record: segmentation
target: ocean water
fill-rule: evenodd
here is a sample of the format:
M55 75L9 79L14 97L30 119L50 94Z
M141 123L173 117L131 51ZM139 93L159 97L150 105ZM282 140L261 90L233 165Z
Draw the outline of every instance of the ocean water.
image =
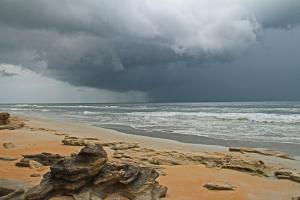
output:
M227 141L232 140L239 141L280 143L289 144L300 144L300 102L233 102L231 103L151 103L129 104L0 104L0 110L18 114L22 114L56 119L69 121L86 123L90 125L120 129L120 127L126 127L144 134L145 135L152 132L171 135L174 134L199 136L207 138L223 140Z

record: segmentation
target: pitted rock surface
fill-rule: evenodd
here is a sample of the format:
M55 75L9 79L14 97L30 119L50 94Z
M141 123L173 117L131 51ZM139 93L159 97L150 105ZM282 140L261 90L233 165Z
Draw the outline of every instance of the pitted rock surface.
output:
M167 187L161 186L156 180L159 175L155 170L148 168L141 167L130 164L119 164L107 163L108 160L107 155L101 145L97 144L89 144L78 153L78 154L71 157L66 157L50 167L50 171L44 175L40 184L30 189L23 194L24 198L21 200L42 200L49 199L55 196L62 195L72 196L76 200L83 200L90 199L97 200L102 200L112 195L116 194L130 200L158 200L166 195Z

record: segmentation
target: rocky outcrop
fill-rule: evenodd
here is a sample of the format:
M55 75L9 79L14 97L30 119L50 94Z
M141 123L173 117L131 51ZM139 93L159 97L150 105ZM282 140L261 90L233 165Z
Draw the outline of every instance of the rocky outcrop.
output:
M116 142L110 142L104 143L106 142L100 142L98 138L93 138L89 137L85 138L81 138L73 136L65 136L65 137L62 141L62 142L64 145L73 146L86 146L89 144L99 144L103 146L109 147L113 150L127 150L132 149L139 148L139 144L137 143Z
M48 153L42 152L44 153L29 155L23 155L24 158L22 159L18 162L15 165L19 167L30 167L30 161L34 161L39 163L45 166L50 166L54 164L60 160L62 160L64 157L58 154L54 154Z
M1 112L0 115L0 125L6 125L10 122L9 121L10 114L5 112Z
M229 190L234 190L234 188L231 184L227 183L213 182L209 183L206 183L206 184L202 186L210 190L226 190L231 191Z
M230 147L229 150L231 152L235 152L246 153L244 152L251 153L255 153L267 156L272 156L281 158L286 159L295 160L295 158L288 154L283 152L277 151L266 149L247 148L237 147Z
M133 147L135 148L126 148L122 150L115 150L113 156L114 159L118 161L128 162L135 163L133 162L139 163L145 166L150 167L163 168L164 165L170 165L168 166L178 165L203 164L211 168L222 168L236 170L250 173L256 175L264 176L268 176L272 175L272 169L262 161L251 157L242 155L225 153L215 152L184 153L175 151L159 151L147 148ZM115 149L114 146L120 146L115 143L108 146L113 150Z
M0 130L5 130L5 129L9 130L13 130L16 129L21 128L25 125L23 121L16 117L10 117L10 114L8 113L0 113Z
M76 155L65 157L52 166L50 167L50 171L44 175L40 184L17 196L21 200L44 200L59 195L64 195L71 196L76 200L88 200L86 199L100 200L104 199L113 193L131 200L158 200L166 195L167 188L160 185L156 180L159 175L155 170L148 168L141 167L130 164L120 164L108 163L107 155L102 146L98 144L89 144Z
M137 164L151 168L155 168L161 175L165 174L160 170L165 165L171 165L198 164L203 164L209 167L223 168L241 171L250 173L254 175L267 176L273 175L271 168L261 160L250 157L246 155L241 154L241 155L236 154L213 152L191 153L185 153L174 151L158 151L153 149L145 148L141 148L138 143L118 142L102 142L96 139L91 138L87 138L69 137L67 136L64 143L67 145L84 146L88 144L100 144L113 150L114 150L113 157L112 157L114 162L123 163L128 163ZM232 147L230 151L243 151L243 148L237 148L240 150L236 150Z
M293 181L298 182L300 183L300 173L298 173L295 171L288 169L281 169L276 171L275 172L274 174L277 178L282 179L288 179Z
M263 161L249 157L228 154L218 153L206 153L190 154L175 152L163 152L156 154L153 153L142 156L138 159L146 161L154 165L171 165L194 164L203 164L208 167L212 167L228 169L236 170L250 173L256 175L267 176L271 176L271 169ZM128 154L131 155L133 154Z
M41 174L35 173L33 174L31 174L30 177L41 177Z

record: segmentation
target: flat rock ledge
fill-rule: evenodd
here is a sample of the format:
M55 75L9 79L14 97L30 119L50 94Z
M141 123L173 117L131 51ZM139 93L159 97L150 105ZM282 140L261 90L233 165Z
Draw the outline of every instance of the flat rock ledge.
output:
M204 185L202 186L210 190L225 190L230 191L234 190L234 188L231 184L227 183L211 182L212 183L207 183Z
M70 196L77 200L103 200L111 194L117 194L130 200L158 200L166 196L167 191L167 187L161 186L156 180L159 175L155 170L148 168L141 167L130 164L120 164L108 163L107 154L101 145L97 144L89 144L78 153L79 154L63 158L50 167L50 171L44 175L40 184L29 189L11 198L7 198L4 200L46 200L56 196ZM6 196L0 196L0 200L2 200Z
M275 172L274 174L277 178L282 179L288 179L293 181L298 182L300 183L300 173L298 173L295 171L288 169L280 169L276 171Z
M105 142L107 143L100 142L98 138L89 138L91 137L83 138L79 138L74 136L70 136L66 135L62 141L63 144L69 146L86 146L89 144L100 144L103 146L111 148L113 150L126 150L139 148L139 144L137 143L118 142Z
M249 153L253 153L260 154L266 156L272 156L281 158L286 159L294 160L296 159L292 156L286 153L278 151L267 149L248 148L240 147L229 147L229 151L232 152Z
M65 145L76 146L85 146L89 144L99 144L103 146L107 147L114 151L113 157L112 159L116 162L137 163L141 163L149 168L149 167L153 167L160 168L160 166L166 165L173 166L171 165L194 164L203 164L209 167L223 168L246 172L250 173L254 175L264 176L268 177L273 175L272 171L268 165L261 160L260 160L245 156L220 153L199 153L195 154L187 153L182 153L174 151L159 151L152 149L139 147L141 146L137 143L119 142L105 142L101 141L96 138L81 138L70 136L65 136L64 140L61 142Z
M64 159L65 157L58 154L53 154L44 152L39 154L26 155L22 155L23 157L20 161L15 164L16 166L21 167L30 167L30 165L31 161L35 161L35 162L39 163L44 166L49 166L53 165L59 161Z

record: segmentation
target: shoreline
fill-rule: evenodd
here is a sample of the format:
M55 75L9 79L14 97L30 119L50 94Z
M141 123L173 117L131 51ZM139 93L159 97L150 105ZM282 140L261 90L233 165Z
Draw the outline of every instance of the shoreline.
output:
M19 160L23 157L22 155L35 154L43 152L55 153L65 156L81 151L82 146L70 145L63 144L62 141L67 136L78 138L95 138L102 144L109 144L115 142L122 142L121 146L137 145L137 148L120 150L115 150L108 146L104 146L109 158L112 162L121 160L127 162L142 163L156 168L160 172L159 183L169 188L166 200L196 200L200 199L209 200L221 199L236 200L266 200L270 199L279 200L291 200L292 197L299 196L300 187L300 183L294 182L290 180L280 180L275 178L273 174L273 170L283 168L296 169L300 172L300 160L297 156L295 160L291 160L251 153L229 152L227 148L219 146L184 143L168 139L157 138L128 134L113 130L77 123L61 121L50 119L22 116L18 115L26 124L23 128L12 130L0 130L1 142L12 142L16 146L11 149L7 149L0 145L0 156L15 157ZM22 168L14 166L17 161L0 161L0 179L6 179L15 180L27 183L34 186L40 182L42 176L36 177L31 177L32 174L43 174L49 171L49 167L45 167L38 169ZM255 167L257 162L268 167L265 169L271 170L270 177L260 174L247 172L234 169L228 169L211 165L210 160L225 157L239 159L232 162L244 162L247 167ZM204 183L214 182L231 183L236 188L232 191L212 191L203 187ZM206 164L202 159L210 161ZM59 198L65 200L69 198Z
M147 132L141 131L128 126L116 125L104 125L99 127L118 131L124 133L141 136L151 137L156 138L167 139L176 141L187 144L195 144L209 146L209 145L222 147L226 148L234 146L239 147L259 148L266 149L271 149L285 152L300 157L300 144L292 143L287 143L265 142L252 141L232 140L227 140L207 137L203 136L191 135L180 134L172 132L173 133L155 131Z
M167 138L153 137L145 135L141 135L124 132L113 129L90 125L85 123L78 122L64 121L60 121L55 119L43 117L44 118L40 118L33 116L16 115L30 120L36 120L39 122L44 122L46 127L51 127L52 123L61 125L59 127L71 126L79 130L75 135L82 137L99 137L103 138L116 139L142 143L148 147L152 147L161 149L165 149L171 147L177 150L189 151L193 152L200 151L227 151L227 147L219 145L202 144L192 143L186 143L171 139ZM90 130L87 134L80 133L80 130L84 130L86 129Z
M61 120L46 117L46 116L41 117L33 116L26 116L17 114L17 116L34 119L41 120L51 121L55 123L64 123L72 125L77 124L81 126L94 128L102 130L110 131L113 133L123 135L124 139L128 139L133 138L130 136L137 136L144 140L159 139L156 141L163 141L167 143L174 144L181 146L185 148L193 150L198 149L198 150L219 151L226 151L230 147L244 147L266 149L270 149L285 152L294 156L300 159L300 144L292 143L286 143L257 141L227 140L195 135L190 135L180 134L172 132L173 133L155 131L147 132L141 130L135 129L129 126L117 125L91 125L86 123L80 122L76 122L69 120ZM128 138L125 137L128 136Z
M140 143L147 148L152 148L160 150L171 150L169 149L185 152L197 153L198 152L218 152L227 153L229 148L221 145L215 145L191 143L186 143L171 139L167 138L153 137L142 135L131 134L124 132L86 124L84 123L76 123L72 122L60 121L54 119L30 117L22 116L31 120L37 120L38 125L44 122L41 126L52 129L53 124L57 125L63 129L58 131L64 131L64 127L68 128L72 127L73 135L80 137L94 137L99 138L104 141L121 141L136 142ZM263 160L271 163L290 164L290 160L277 159L277 158L255 154L249 154ZM293 163L293 167L300 170L300 156L296 155L294 157L298 163Z

